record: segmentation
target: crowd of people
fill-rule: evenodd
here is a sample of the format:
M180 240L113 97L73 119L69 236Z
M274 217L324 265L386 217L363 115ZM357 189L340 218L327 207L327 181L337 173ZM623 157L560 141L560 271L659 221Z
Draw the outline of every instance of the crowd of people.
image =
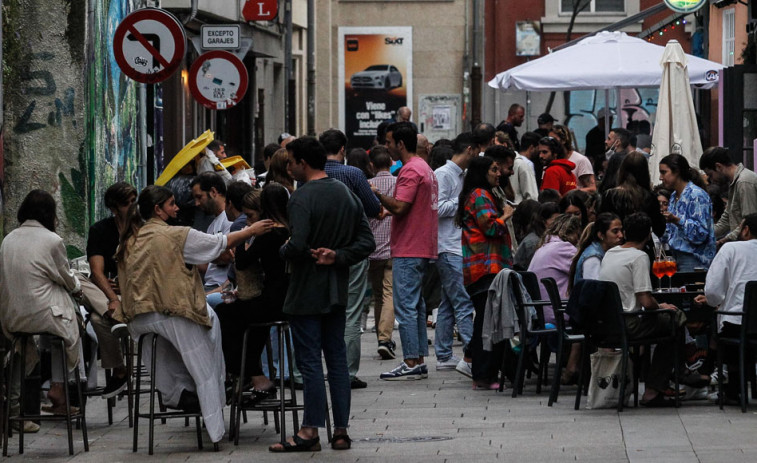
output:
M484 122L450 140L428 141L411 122L381 123L374 147L348 149L348 139L341 130L327 129L317 138L286 135L263 149L264 174L243 180L220 166L226 147L217 140L167 187L149 186L140 191L121 181L107 189L103 202L113 215L91 226L87 247L90 276L70 270L63 241L56 233L56 205L52 195L39 189L29 193L18 211L19 227L5 238L0 249L0 322L8 340L23 332L48 332L65 339L65 354L69 367L83 363L78 304L84 306L98 338L103 368L112 369L103 397L112 397L122 391L128 379L119 337L157 333L160 367L154 379L167 407L202 413L210 439L217 443L224 435L223 409L235 381L248 391L251 404L278 394L269 368L260 361L270 330L255 327L248 343L244 378L240 378L242 338L249 325L287 319L291 326L296 373L287 379L303 390L304 412L301 429L285 443L270 446L272 452L321 450L318 429L325 425L327 404L322 358L326 362L335 430L330 444L333 449L349 449L350 391L368 386L359 376L367 294L374 310L376 353L386 361L402 356L396 367L379 375L385 381L423 380L429 376L429 325L433 326L434 369L456 371L471 378L474 390L498 389L501 370L512 379L511 362L518 326L502 334L492 327L493 298L501 298L498 273L513 270L533 272L539 279L553 277L565 299L582 279L616 282L625 311L669 309L668 321L629 320L631 336L648 336L673 323L683 330L687 319L677 307L655 301L650 275L653 262L665 255L675 258L680 272L707 271L704 295L696 301L732 312L742 310L744 282L757 278L749 263L757 254L757 176L719 147L709 148L694 167L680 154L665 155L653 180L643 148L631 149L631 133L623 128L612 128L601 152L596 150L596 132L587 137L587 155L579 153L571 130L547 114L539 116L539 132L516 133L523 120L523 108L515 104L498 128ZM651 363L642 404L659 407L671 403L669 381L673 368L667 345L659 345ZM709 384L714 355L694 370L686 369L680 381L695 388ZM49 398L53 414L65 412L59 363L54 360ZM576 384L581 356L580 345L572 345L560 382ZM734 352L726 352L730 380L726 400L738 401L738 369ZM717 326L726 334L738 329L741 317L727 314ZM559 313L545 306L544 321L553 324ZM9 393L11 412L19 410L17 390ZM452 345L456 336L463 344L457 357ZM23 424L27 433L40 429L32 422ZM36 358L28 358L27 369L36 365ZM283 364L277 373L289 376ZM146 359L157 354L146 348ZM394 340L398 330L401 352Z

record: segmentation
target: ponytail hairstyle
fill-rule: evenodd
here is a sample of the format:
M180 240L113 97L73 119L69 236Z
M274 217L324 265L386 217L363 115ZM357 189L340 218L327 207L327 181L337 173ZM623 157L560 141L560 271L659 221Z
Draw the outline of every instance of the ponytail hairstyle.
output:
M547 241L550 236L557 236L560 240L576 244L569 238L581 232L581 218L576 216L567 214L560 214L547 229L541 238L538 244L537 249L542 247Z
M679 154L670 154L661 159L659 163L664 164L671 170L671 172L679 176L684 181L688 182L692 180L692 178L689 164L685 157Z
M606 234L614 220L621 220L617 214L610 212L604 212L597 215L595 222L590 223L584 230L581 237L577 252L571 263L568 285L569 292L572 291L574 277L577 270L578 261L583 253L592 243L600 241L598 235L601 233Z
M136 203L131 206L128 213L126 223L119 239L119 245L115 257L116 261L121 261L132 238L136 237L140 229L146 221L153 217L155 206L161 206L172 197L174 196L172 190L161 186L151 185L143 189L138 198Z

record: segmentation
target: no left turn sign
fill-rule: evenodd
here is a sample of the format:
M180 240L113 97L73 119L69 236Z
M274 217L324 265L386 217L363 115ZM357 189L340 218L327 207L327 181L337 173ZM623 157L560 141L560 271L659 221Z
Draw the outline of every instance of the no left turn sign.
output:
M186 39L183 27L174 16L163 10L152 8L144 8L131 13L121 22L116 30L113 41L113 48L116 61L124 74L136 81L142 83L156 83L167 79L180 65L185 53Z

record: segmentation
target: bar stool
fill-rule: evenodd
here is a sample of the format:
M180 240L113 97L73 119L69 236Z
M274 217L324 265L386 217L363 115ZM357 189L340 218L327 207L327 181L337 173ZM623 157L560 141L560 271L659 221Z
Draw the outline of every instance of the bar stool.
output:
M294 376L292 361L292 350L289 324L285 321L278 321L274 322L250 324L244 333L242 345L242 354L240 372L232 399L231 427L230 432L233 436L235 445L238 445L242 411L254 411L273 412L278 432L280 432L282 444L287 441L285 413L292 412L294 433L299 429L298 411L303 410L303 406L298 404L293 380ZM253 405L244 405L244 397L252 395L245 392L241 383L245 377L248 338L253 329L265 328L270 331L270 327L276 327L279 358L279 367L283 368L285 355L289 355L289 374L290 380L288 389L285 384L283 371L278 373L278 385L279 395L278 399L267 399ZM269 360L269 367L272 371L273 364ZM288 398L286 392L289 388Z
M134 420L133 433L133 452L137 452L138 446L138 422L139 418L147 418L149 429L149 455L153 455L154 443L154 421L160 419L165 423L165 419L176 418L195 418L195 422L198 442L198 449L203 450L201 418L203 413L199 412L171 411L155 411L155 395L161 393L156 390L155 383L157 359L157 343L158 335L154 333L144 333L139 338L138 343L137 366L142 364L143 343L146 337L152 336L152 353L150 365L150 387L146 390L141 390L141 374L137 374L136 385L134 392L134 409L133 416ZM139 409L140 395L145 392L149 392L149 413L140 413ZM214 450L218 452L219 448L218 443L214 443Z
M76 413L72 413L68 387L69 381L69 374L65 352L65 342L61 337L46 333L14 333L11 349L11 353L15 352L16 344L20 342L20 353L22 364L20 380L22 384L26 376L24 364L26 360L27 346L30 337L37 335L50 337L51 343L59 343L62 353L62 366L64 374L64 392L66 412L64 415L29 415L25 414L23 405L25 392L24 387L20 388L19 404L21 404L19 415L11 417L9 403L6 409L5 414L3 440L3 456L7 456L8 442L11 432L11 422L19 422L19 454L23 454L24 444L24 421L29 420L52 421L66 421L67 429L69 454L74 455L73 442L73 434L74 420L79 420L83 438L84 450L89 451L85 410L85 405L81 388L78 363L74 371L80 408ZM10 391L12 385L15 355L10 355L9 372L6 382L6 391Z

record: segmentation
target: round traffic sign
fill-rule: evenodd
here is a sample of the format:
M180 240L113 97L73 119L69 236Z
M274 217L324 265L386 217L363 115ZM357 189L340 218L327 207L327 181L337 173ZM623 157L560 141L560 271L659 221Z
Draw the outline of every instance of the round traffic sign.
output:
M156 83L167 79L180 65L186 51L186 37L183 27L173 15L163 10L152 8L144 8L133 12L124 18L117 28L113 40L113 48L115 59L124 74L136 81L142 83Z
M221 110L230 108L239 103L246 93L248 82L248 74L243 62L232 53L221 50L216 50L201 54L191 67L189 73L189 86L192 94L198 102L210 109Z

